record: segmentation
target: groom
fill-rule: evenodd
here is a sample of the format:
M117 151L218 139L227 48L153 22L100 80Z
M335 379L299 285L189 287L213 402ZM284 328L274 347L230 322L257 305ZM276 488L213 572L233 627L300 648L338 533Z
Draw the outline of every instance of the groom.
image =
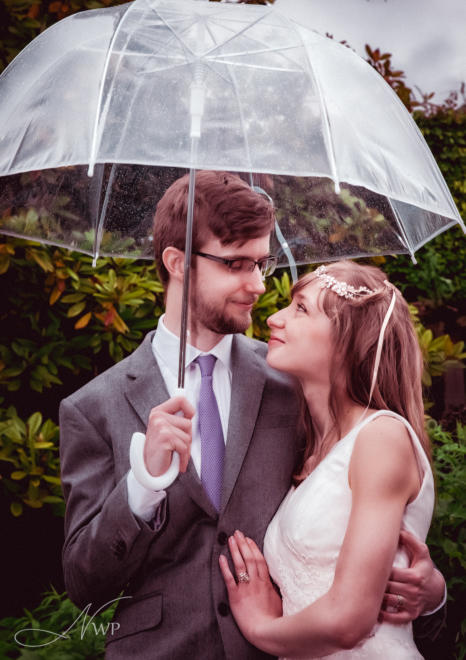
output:
M219 553L226 551L227 537L239 528L261 546L268 523L288 489L303 442L300 426L299 396L296 384L287 376L266 366L267 345L241 335L251 323L251 308L265 288L262 277L270 268L269 239L274 223L272 206L234 174L199 171L196 176L195 215L188 347L185 371L187 398L173 396L176 388L188 185L187 176L173 183L157 206L154 230L155 257L166 292L166 311L155 332L150 333L135 352L62 402L60 410L62 479L67 504L63 558L65 581L70 598L82 608L90 602L95 610L124 592L107 645L107 658L238 660L267 657L242 638L230 613L218 562ZM444 583L426 555L417 560L414 568L394 577L388 604L399 603L402 595L405 611L387 616L408 619L440 602ZM133 432L145 433L143 470L155 485L151 488L130 470L129 449ZM170 464L174 449L181 455L181 473L172 483L157 487ZM425 554L423 545L415 549Z

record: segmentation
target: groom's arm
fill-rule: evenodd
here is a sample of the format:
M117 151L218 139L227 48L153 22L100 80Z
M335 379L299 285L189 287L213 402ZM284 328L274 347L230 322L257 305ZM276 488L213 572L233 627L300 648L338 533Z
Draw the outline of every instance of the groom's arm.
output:
M127 483L125 474L117 481L115 474L115 458L111 443L104 433L96 428L89 418L75 403L65 398L60 407L60 449L63 489L66 502L65 527L65 542L63 552L63 567L66 587L71 599L82 608L90 602L100 605L117 596L143 564L149 547L161 528L164 516L160 515L160 524L150 525L134 516L128 504Z
M414 620L414 632L416 637L435 639L438 635L445 622L446 614L446 587L444 578L432 562L427 545L422 543L417 537L403 530L400 536L400 542L407 551L410 558L410 568L394 568L391 573L380 614L380 619L387 622L398 624L404 623Z

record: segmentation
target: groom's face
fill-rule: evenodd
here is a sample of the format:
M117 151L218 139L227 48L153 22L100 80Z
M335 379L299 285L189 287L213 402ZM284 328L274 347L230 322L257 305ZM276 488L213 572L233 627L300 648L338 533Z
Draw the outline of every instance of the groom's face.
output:
M231 270L226 264L217 262L201 256L193 256L195 267L192 272L191 303L192 319L196 325L221 335L245 331L252 322L251 311L258 298L265 290L264 282L257 265L252 272ZM236 259L244 256L255 261L269 255L270 234L262 237L251 239L240 245L236 243L223 246L218 238L211 236L200 248L201 252L227 259Z

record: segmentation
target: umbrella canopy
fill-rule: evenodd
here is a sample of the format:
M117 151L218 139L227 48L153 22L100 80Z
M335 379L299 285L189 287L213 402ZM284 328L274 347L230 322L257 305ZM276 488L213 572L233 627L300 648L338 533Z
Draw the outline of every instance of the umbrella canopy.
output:
M279 263L302 263L355 256L414 251L433 236L461 220L434 159L408 112L382 78L352 51L297 24L274 7L201 2L197 0L136 0L128 5L76 14L53 26L32 42L5 70L0 81L0 231L16 236L33 238L97 255L151 256L150 226L156 203L168 184L186 170L190 175L185 257L185 275L180 343L179 385L183 387L195 169L239 171L273 199L276 211ZM135 444L136 464L143 465L143 441ZM174 452L172 471L178 473L177 456Z
M42 33L11 63L0 78L0 232L55 243L93 254L151 257L150 227L155 205L169 183L187 170L210 169L246 172L252 184L257 183L273 198L284 246L278 249L281 265L292 259L298 263L385 253L413 253L431 237L462 220L425 141L395 93L370 66L349 49L294 22L276 7L203 2L196 0L137 0L126 5L84 12L66 18Z

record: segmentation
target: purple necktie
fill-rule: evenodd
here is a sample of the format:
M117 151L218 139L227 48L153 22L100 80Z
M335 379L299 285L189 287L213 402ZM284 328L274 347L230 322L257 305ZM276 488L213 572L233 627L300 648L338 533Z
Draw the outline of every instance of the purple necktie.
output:
M220 507L225 447L221 422L217 403L213 388L213 381L212 374L217 357L210 354L205 356L200 356L196 359L201 371L201 383L199 403L199 425L201 440L201 481L207 494L218 511Z

